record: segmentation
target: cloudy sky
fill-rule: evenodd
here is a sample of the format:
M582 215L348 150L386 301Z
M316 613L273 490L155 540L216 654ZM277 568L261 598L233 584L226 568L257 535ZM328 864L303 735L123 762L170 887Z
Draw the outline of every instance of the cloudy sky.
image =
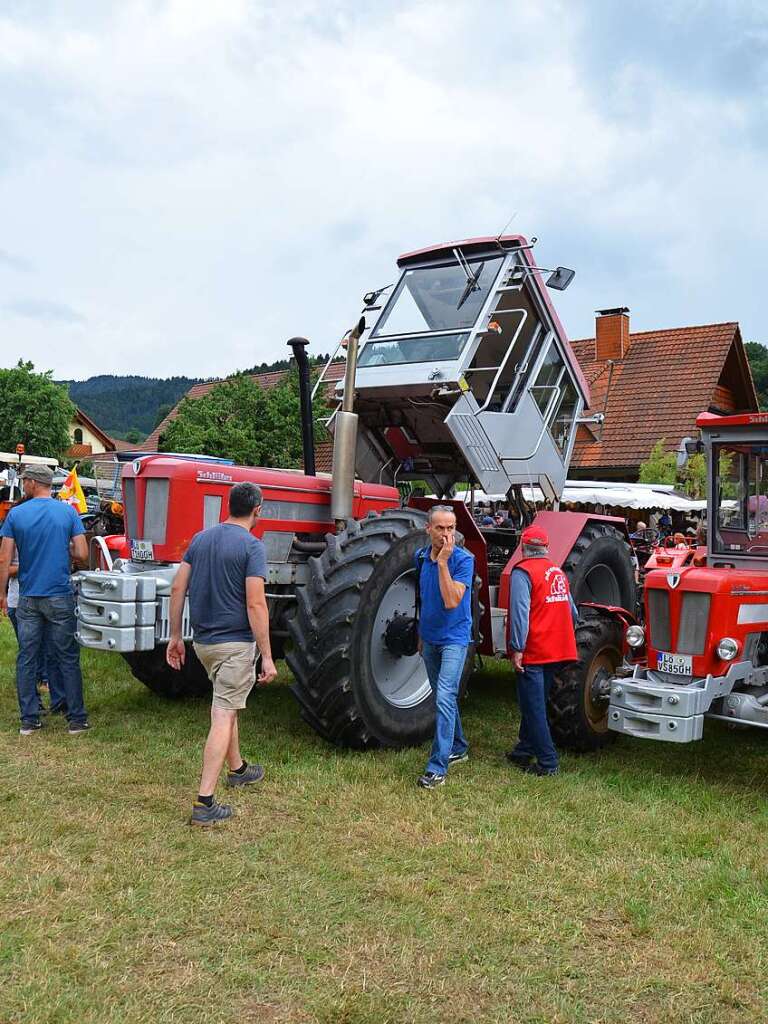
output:
M515 233L538 236L538 261L575 267L578 277L557 304L571 337L591 335L595 308L628 304L635 330L739 319L746 339L768 341L768 304L764 291L768 239L768 0L502 0L279 0L0 0L0 364L9 365L22 356L64 378L105 373L214 376L285 355L285 339L305 333L315 352L328 350L358 314L363 292L392 281L397 254L432 242L498 232L510 218Z

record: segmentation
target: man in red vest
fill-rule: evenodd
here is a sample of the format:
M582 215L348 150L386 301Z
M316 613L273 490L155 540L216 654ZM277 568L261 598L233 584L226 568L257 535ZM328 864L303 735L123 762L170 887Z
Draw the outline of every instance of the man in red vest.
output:
M544 528L535 525L525 528L521 537L523 557L511 573L509 624L509 652L517 673L517 687L521 718L518 744L506 756L509 761L527 773L543 776L554 775L558 770L558 756L551 737L546 711L547 698L557 669L562 663L577 660L577 651L574 628L577 612L565 573L548 558L548 537Z

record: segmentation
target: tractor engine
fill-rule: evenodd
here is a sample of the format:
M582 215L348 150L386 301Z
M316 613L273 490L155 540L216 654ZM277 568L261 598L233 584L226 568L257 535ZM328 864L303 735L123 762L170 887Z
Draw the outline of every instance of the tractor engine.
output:
M644 583L645 630L636 625L627 630L627 640L637 657L631 676L612 680L609 713L609 729L644 738L686 742L702 738L704 717L768 728L768 430L768 415L752 414L721 417L705 414L698 419L709 468L708 530L707 547L698 549L691 565L650 570Z

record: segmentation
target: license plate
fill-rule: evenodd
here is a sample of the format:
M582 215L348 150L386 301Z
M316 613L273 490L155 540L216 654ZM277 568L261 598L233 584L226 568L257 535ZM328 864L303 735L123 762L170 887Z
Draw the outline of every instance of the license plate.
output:
M657 670L663 672L674 675L693 675L691 655L683 655L664 653L659 652L657 656Z
M131 556L132 560L141 561L150 561L154 560L153 543L145 540L131 540Z

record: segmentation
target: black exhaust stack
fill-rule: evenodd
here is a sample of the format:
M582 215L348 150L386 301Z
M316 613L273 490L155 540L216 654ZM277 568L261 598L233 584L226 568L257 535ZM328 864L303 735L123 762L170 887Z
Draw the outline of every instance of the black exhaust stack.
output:
M292 349L298 368L302 439L304 471L305 475L316 476L313 422L309 364L306 349L309 343L306 338L294 337L287 342Z

